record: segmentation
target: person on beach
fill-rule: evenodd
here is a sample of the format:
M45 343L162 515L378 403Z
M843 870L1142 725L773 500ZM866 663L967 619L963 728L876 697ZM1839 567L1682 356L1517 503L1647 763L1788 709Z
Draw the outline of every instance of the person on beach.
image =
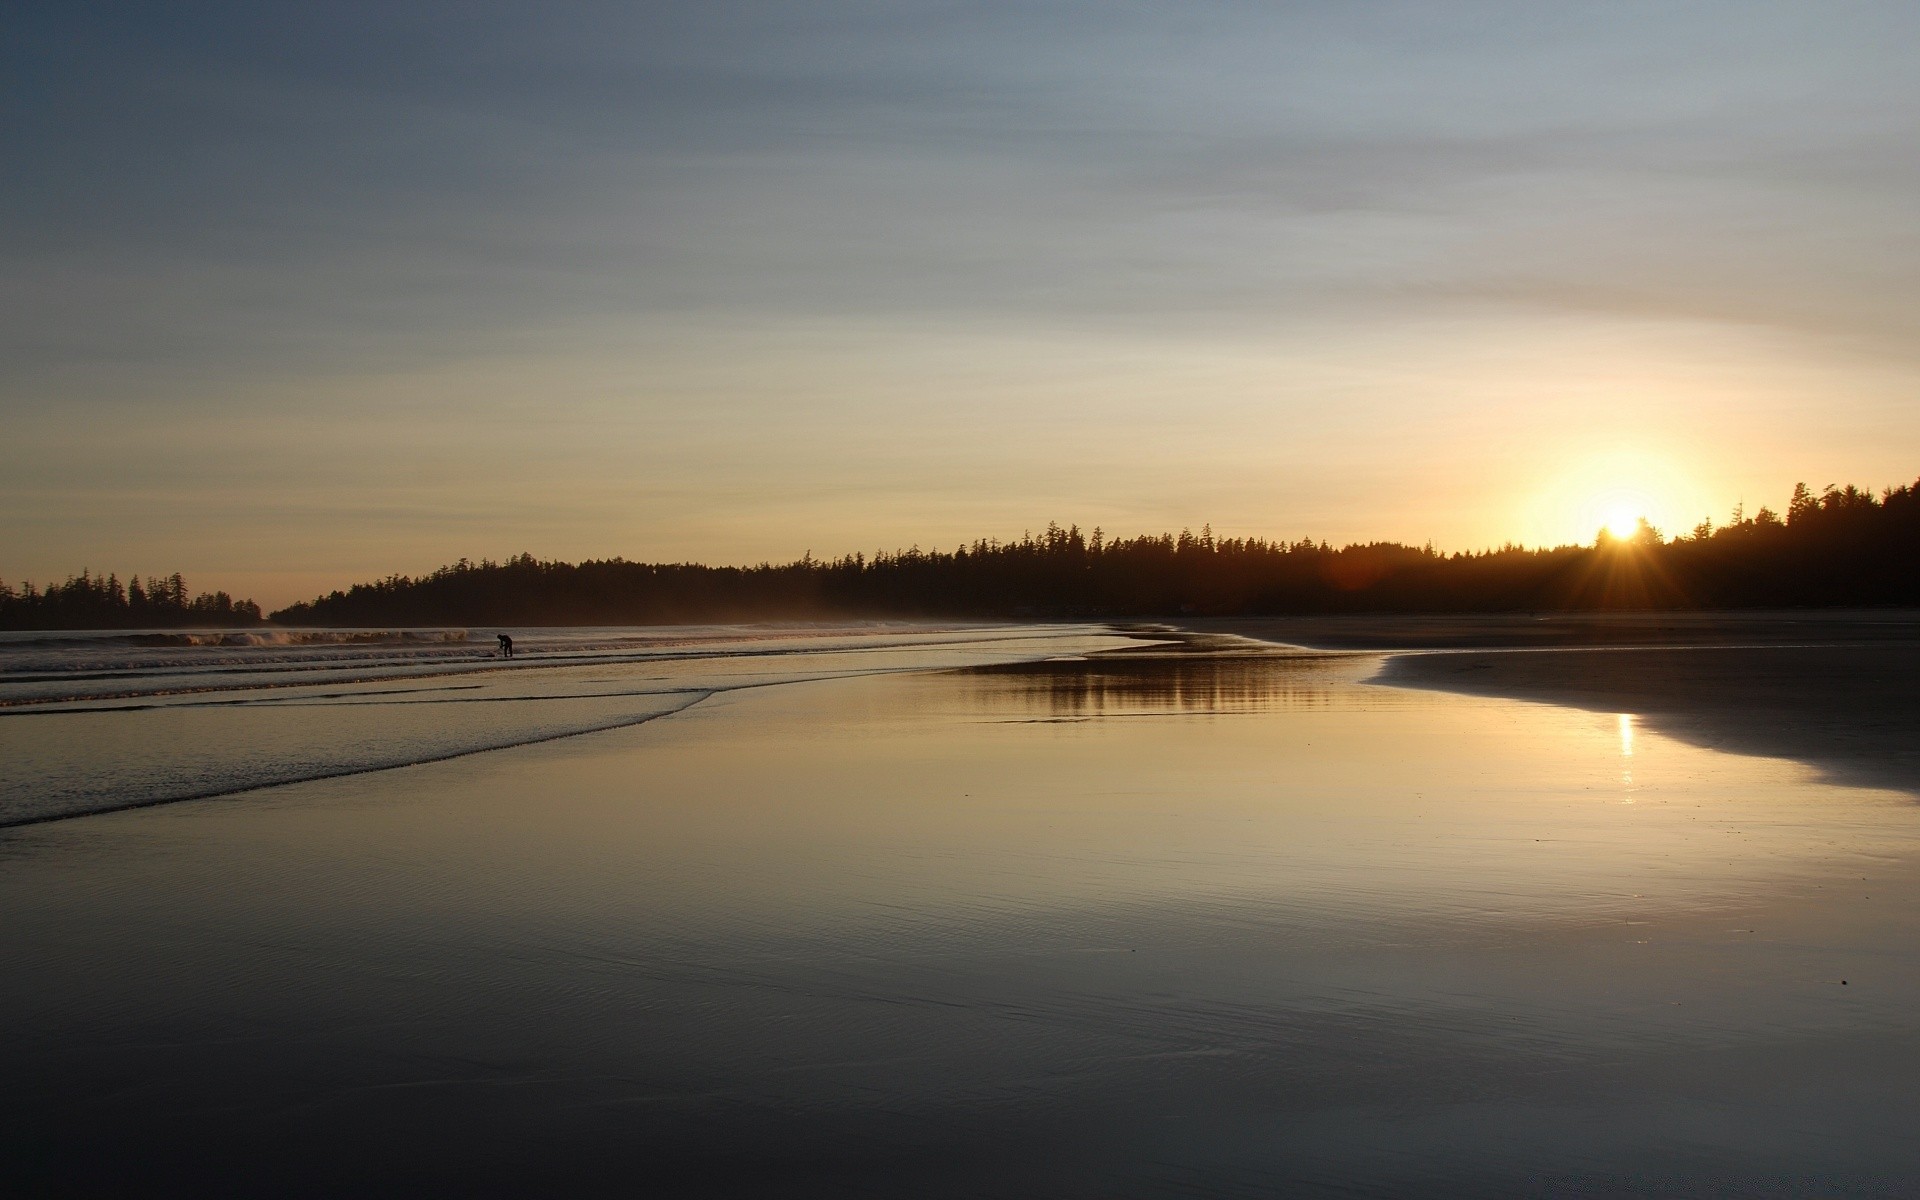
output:
M499 643L499 653L501 657L511 659L514 655L513 642L510 636L503 633L496 636Z

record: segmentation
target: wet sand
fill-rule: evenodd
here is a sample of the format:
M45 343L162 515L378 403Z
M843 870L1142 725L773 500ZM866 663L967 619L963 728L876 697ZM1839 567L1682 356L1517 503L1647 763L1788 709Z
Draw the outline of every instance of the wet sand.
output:
M1185 628L1329 650L1397 650L1375 678L1380 683L1569 705L1597 712L1633 714L1649 727L1694 744L1736 753L1793 758L1813 765L1832 781L1920 792L1920 613L1905 611L1527 616L1280 618L1183 622Z
M1919 809L1898 793L1824 785L1796 763L1704 751L1608 714L1364 684L1372 657L1232 652L1069 653L1054 661L790 682L733 691L645 724L404 768L0 831L1 1152L11 1185L31 1195L147 1195L155 1189L250 1195L1085 1196L1907 1195L1920 1170L1911 1079L1920 1073Z

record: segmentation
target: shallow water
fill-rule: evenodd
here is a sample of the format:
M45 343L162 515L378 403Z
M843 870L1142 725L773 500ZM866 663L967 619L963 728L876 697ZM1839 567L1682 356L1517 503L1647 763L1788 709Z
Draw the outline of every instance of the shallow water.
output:
M23 634L0 635L0 827L245 791L264 786L398 767L642 723L729 691L815 679L1010 661L1126 645L1126 641L1083 626L1019 628L894 623L850 626L722 626L538 631L521 637L511 661L497 655L492 636L459 629Z
M989 644L892 647L863 667L835 653L638 725L442 761L0 832L0 1054L11 1065L0 1117L10 1174L37 1188L137 1192L165 1177L274 1193L1092 1195L1906 1194L1920 1160L1910 1138L1920 1029L1913 858L1920 814L1905 795L1821 784L1801 765L1685 746L1613 715L1367 685L1377 656L1098 651L1095 630L1022 630ZM209 723L256 719L241 706L171 714Z

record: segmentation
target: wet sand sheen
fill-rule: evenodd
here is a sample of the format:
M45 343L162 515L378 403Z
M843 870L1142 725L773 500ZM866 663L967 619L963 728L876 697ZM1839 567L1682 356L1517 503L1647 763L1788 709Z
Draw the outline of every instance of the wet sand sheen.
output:
M1739 753L1792 758L1812 763L1834 781L1920 792L1920 613L1903 609L1853 612L1657 613L1220 619L1187 623L1195 629L1301 647L1393 651L1375 682L1569 705L1600 712L1631 713L1660 730L1694 743Z
M1898 1195L1920 1164L1912 1144L1916 893L1907 871L1920 817L1902 795L1824 785L1793 763L1715 754L1594 713L1364 685L1369 659L1259 655L1134 657L798 683L730 694L648 725L442 763L0 834L1 1027L16 1086L1 1103L7 1159L28 1181L131 1191L156 1171L280 1192L788 1194L1538 1194L1542 1189L1734 1192L1759 1188Z

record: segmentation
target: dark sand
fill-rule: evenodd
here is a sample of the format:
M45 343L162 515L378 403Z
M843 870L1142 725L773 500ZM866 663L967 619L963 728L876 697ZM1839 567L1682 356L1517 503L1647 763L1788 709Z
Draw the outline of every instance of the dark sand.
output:
M1846 612L1313 617L1198 620L1182 622L1188 629L1321 649L1413 651L1391 656L1372 682L1545 702L1637 716L1649 727L1691 743L1742 754L1793 758L1815 766L1834 782L1895 788L1920 794L1920 612L1879 610Z

